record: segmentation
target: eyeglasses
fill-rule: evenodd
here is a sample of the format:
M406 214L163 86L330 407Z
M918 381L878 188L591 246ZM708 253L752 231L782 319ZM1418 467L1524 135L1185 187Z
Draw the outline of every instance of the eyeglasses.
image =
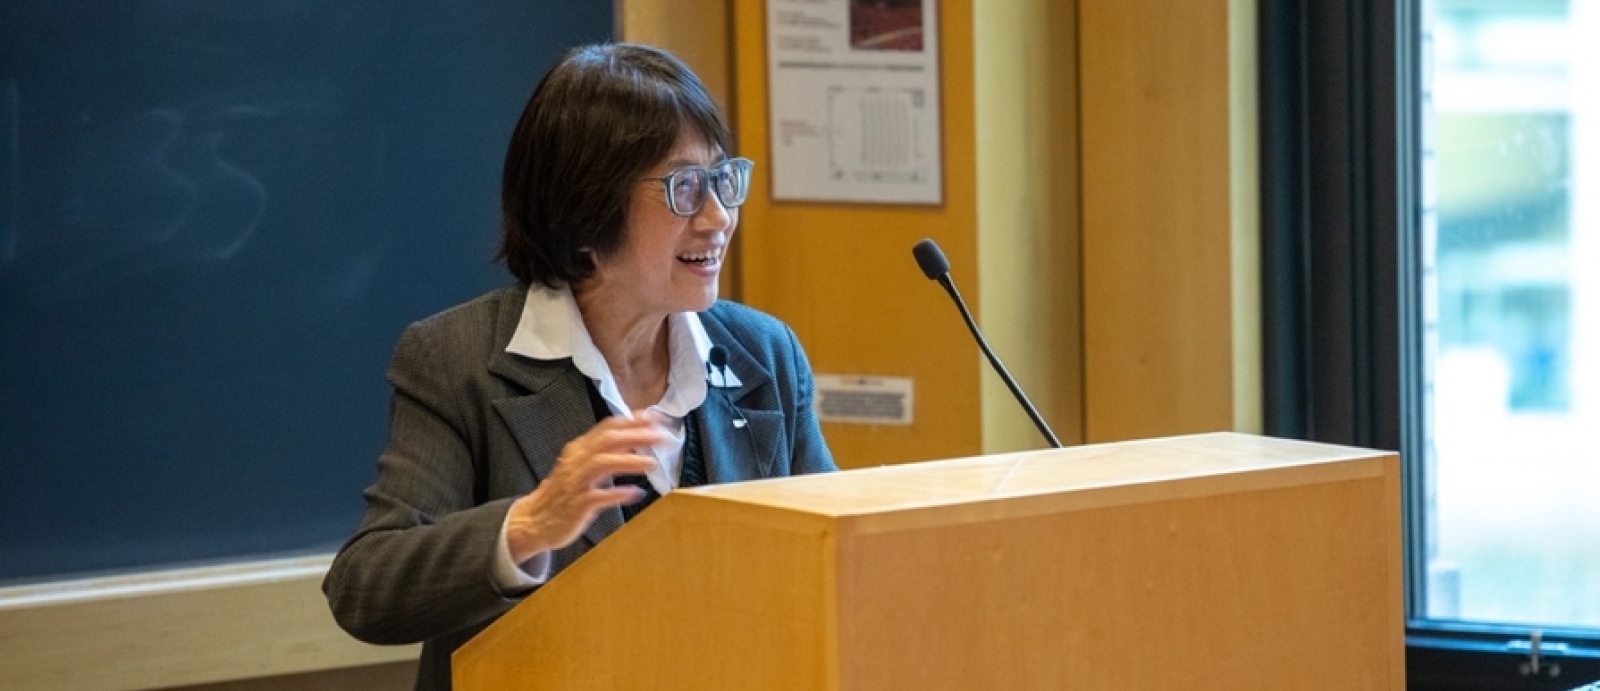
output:
M751 174L754 165L751 160L741 157L729 159L711 167L688 166L676 169L664 177L646 179L664 182L667 205L676 216L687 217L695 215L703 208L707 198L707 189L713 191L724 208L733 209L743 204L749 194Z

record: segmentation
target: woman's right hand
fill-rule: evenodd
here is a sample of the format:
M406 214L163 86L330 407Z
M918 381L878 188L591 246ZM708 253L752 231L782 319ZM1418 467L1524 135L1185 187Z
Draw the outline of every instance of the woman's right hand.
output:
M615 476L643 474L658 467L656 459L634 452L667 441L668 435L656 413L640 411L632 420L612 415L564 446L552 473L541 481L533 492L513 501L506 525L507 544L513 563L522 563L540 553L565 547L577 539L603 509L635 502L644 497L643 489L629 485L607 486Z

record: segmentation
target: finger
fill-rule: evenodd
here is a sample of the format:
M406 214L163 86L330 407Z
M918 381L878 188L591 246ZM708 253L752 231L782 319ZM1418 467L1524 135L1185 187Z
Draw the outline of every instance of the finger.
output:
M651 412L647 415L630 418L615 415L606 418L578 438L602 439L617 434L625 434L662 428L663 424L659 413Z
M658 426L648 420L626 418L614 415L604 419L579 436L568 443L567 447L576 450L593 452L596 445L608 444L607 440L630 437Z
M660 424L662 414L656 411L647 409L634 411L631 416L612 415L600 421L590 430L613 429L623 429L645 427L654 424Z
M610 479L620 475L634 475L645 474L659 468L659 463L652 457L629 453L616 453L614 454L603 454L591 457L575 470L578 480L583 484L589 486L597 484L604 479Z
M565 495L578 493L603 485L620 475L645 475L660 468L660 464L652 457L629 452L621 453L600 454L581 458L563 458L550 478L551 489ZM555 487L565 488L557 491Z
M635 411L635 419L647 422L649 427L659 432L664 438L672 436L669 430L670 417L661 411L654 409L644 409L646 410Z
M592 455L625 451L641 448L653 447L666 441L669 436L665 429L657 425L648 424L638 427L619 429L597 430L583 436L583 452Z
M643 500L647 494L645 490L639 487L631 485L622 485L616 487L596 490L588 495L591 509L596 511L614 506L631 505Z
M630 452L635 449L652 447L664 441L666 436L664 431L645 426L629 428L608 428L598 425L588 432L568 442L563 448L558 460L558 464L583 464L585 458L604 453Z

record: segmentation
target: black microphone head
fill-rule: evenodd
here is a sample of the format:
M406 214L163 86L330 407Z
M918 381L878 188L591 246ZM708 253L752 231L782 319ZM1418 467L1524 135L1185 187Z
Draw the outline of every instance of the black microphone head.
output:
M930 237L917 243L913 248L913 254L923 273L931 280L937 280L949 272L949 263L945 256L937 245Z
M712 345L709 351L709 363L714 369L719 371L726 369L728 362L728 357L727 352L721 345Z

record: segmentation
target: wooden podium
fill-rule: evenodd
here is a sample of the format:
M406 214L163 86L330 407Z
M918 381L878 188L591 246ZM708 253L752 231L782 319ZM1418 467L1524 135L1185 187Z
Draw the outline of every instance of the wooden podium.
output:
M456 689L746 689L865 690L900 689L1193 689L1241 690L1404 689L1400 479L1395 453L1221 433L951 460L683 490L669 494L462 648L453 657Z

